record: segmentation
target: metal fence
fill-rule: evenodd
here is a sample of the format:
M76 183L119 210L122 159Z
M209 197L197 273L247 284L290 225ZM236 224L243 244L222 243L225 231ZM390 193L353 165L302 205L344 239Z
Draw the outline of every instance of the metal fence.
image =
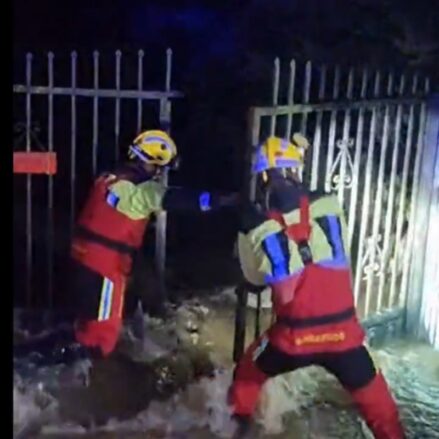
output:
M161 60L153 59L153 65L160 65L161 86L153 90L144 89L144 81L148 76L144 74L145 57L143 50L125 55L119 50L108 57L97 51L84 55L75 52L57 57L52 53L38 57L28 53L22 63L24 70L20 73L17 68L14 76L24 78L13 85L14 99L14 121L16 125L16 140L14 148L27 151L38 149L58 153L58 175L45 178L40 176L16 176L14 180L14 221L15 295L21 306L42 305L52 305L54 289L64 289L63 259L68 253L68 244L79 204L93 177L99 170L115 163L128 143L139 130L159 126L169 132L171 125L171 99L182 97L182 93L171 90L172 52L169 48ZM160 213L156 223L156 259L159 275L164 273L166 216Z
M249 112L249 138L248 163L252 162L257 145L270 134L288 138L296 131L304 133L312 142L303 171L303 178L312 188L336 193L347 214L349 239L354 276L354 294L360 315L371 328L378 322L387 324L387 331L397 331L402 322L408 283L415 208L426 113L425 98L429 91L429 80L414 73L397 74L363 69L315 66L309 61L303 66L292 60L285 72L277 58L274 63L271 105L252 107ZM255 177L248 174L249 193L254 197L256 185Z
M417 204L414 227L414 237L411 250L416 256L413 260L410 269L410 278L406 314L407 314L406 323L408 333L417 338L429 342L434 348L439 349L439 256L437 250L437 242L439 235L439 103L439 94L431 96L427 102L427 115L423 150L420 171L419 188L416 195L417 199Z

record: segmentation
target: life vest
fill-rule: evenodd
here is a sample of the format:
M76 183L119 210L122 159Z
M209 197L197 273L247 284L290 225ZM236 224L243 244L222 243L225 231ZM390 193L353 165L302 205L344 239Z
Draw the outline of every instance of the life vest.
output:
M122 273L127 275L131 272L133 255L141 246L148 221L148 218L137 220L132 219L117 210L112 204L110 186L122 179L131 181L136 179L135 173L129 172L122 175L103 175L97 179L79 216L72 243L71 252L73 258L89 268L109 277L114 273Z
M304 267L301 272L272 283L273 301L274 310L277 317L277 323L270 331L270 339L281 349L291 354L341 350L357 346L363 342L365 334L358 322L356 315L352 288L350 268L346 261L345 266L334 267L329 264L313 260L312 250L309 241L312 231L309 215L309 198L303 195L300 199L300 222L295 224L287 225L282 214L277 211L268 211L268 218L276 221L282 228L284 234L296 244ZM340 252L344 252L341 241L341 230L329 230L327 238L333 249L334 259L340 257Z

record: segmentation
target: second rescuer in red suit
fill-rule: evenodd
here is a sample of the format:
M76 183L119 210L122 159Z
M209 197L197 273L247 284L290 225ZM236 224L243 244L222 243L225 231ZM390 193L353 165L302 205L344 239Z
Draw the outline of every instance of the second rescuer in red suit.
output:
M344 215L336 197L329 194L310 192L300 181L297 170L303 163L304 150L309 145L304 137L296 134L291 141L271 137L260 147L254 169L259 178L256 202L244 208L238 242L241 265L247 281L254 285L270 285L276 322L248 348L236 367L229 396L235 418L239 421L242 433L246 431L257 404L262 385L271 377L311 365L319 365L334 375L350 394L360 413L377 439L402 439L404 435L397 408L382 373L376 367L365 345L365 333L357 318L352 291L351 276L346 240Z

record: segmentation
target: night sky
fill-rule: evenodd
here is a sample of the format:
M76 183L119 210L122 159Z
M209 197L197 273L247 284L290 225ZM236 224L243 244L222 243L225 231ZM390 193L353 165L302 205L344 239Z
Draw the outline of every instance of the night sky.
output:
M141 47L146 53L148 77L158 84L163 78L152 59L163 59L164 49L172 46L174 53L173 87L186 93L185 109L174 121L174 131L187 156L192 154L191 161L205 162L210 160L232 169L234 187L240 184L241 166L233 144L245 142L246 108L269 99L270 75L273 60L277 55L285 62L292 58L318 62L376 66L398 69L412 67L433 77L433 84L439 83L439 0L310 0L306 1L282 0L203 1L199 0L129 0L95 1L14 0L14 34L16 53L29 50L40 55L52 49L56 54L75 49L89 57L93 49L106 50L111 54L116 49L133 52ZM230 186L229 181L221 182L223 172L205 165L189 170L196 184L210 180L209 184ZM206 152L205 144L209 144L210 152Z

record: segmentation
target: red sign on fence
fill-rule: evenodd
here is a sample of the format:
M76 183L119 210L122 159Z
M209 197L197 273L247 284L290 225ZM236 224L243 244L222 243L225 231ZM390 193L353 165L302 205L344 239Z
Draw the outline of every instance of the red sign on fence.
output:
M57 156L55 152L14 152L13 159L13 170L14 174L38 174L55 175L57 171Z

